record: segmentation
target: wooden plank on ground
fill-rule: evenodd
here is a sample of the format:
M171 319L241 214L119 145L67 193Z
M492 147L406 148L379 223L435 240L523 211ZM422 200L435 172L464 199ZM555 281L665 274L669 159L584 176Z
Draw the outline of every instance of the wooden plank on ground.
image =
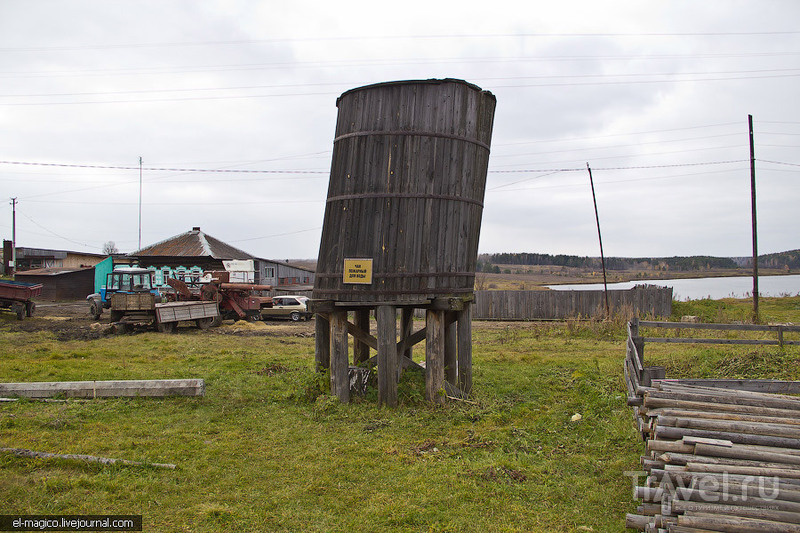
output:
M15 396L31 398L51 398L57 396L63 396L69 398L128 397L200 396L204 395L205 387L203 379L173 379L169 380L116 380L94 381L56 382L0 383L0 396L11 397Z

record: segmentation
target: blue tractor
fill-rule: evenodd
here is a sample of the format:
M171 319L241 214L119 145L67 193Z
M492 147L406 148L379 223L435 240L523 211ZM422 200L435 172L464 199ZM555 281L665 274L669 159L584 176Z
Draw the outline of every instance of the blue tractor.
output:
M118 267L106 275L106 284L101 286L99 292L87 296L90 314L95 320L99 320L103 310L111 307L111 296L116 293L132 294L146 292L154 293L160 300L160 293L154 285L155 273L149 269L134 267ZM112 316L112 321L116 318Z

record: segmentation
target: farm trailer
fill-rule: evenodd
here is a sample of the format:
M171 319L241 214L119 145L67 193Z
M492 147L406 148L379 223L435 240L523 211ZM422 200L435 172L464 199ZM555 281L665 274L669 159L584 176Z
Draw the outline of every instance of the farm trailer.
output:
M163 303L157 303L155 294L148 292L138 293L114 293L111 298L111 319L117 332L123 333L134 327L155 327L158 331L168 333L173 332L180 321L194 321L199 329L208 329L219 316L219 311L217 303L213 301L183 301Z
M16 314L18 320L22 320L25 316L32 317L35 309L35 304L31 299L41 295L43 285L16 281L4 280L0 282L0 307L7 309Z

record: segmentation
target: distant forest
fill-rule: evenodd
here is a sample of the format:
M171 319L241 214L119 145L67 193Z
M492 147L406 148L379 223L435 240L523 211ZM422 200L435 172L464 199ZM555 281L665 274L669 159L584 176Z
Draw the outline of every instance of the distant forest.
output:
M607 270L654 270L685 271L746 268L751 267L752 258L726 258L706 256L692 256L688 257L638 258L609 257L605 260ZM557 255L534 253L498 253L496 254L481 254L478 263L478 271L487 272L499 272L498 265L553 266L571 267L587 269L601 269L601 261L599 257L585 257L561 254ZM800 250L795 250L759 256L759 267L790 269L800 269Z

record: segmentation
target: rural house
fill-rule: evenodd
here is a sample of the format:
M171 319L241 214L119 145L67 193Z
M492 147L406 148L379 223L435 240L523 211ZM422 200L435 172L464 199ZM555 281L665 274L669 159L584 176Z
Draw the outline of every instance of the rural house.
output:
M304 290L314 283L314 271L284 262L261 259L228 244L205 233L198 226L189 231L162 241L129 254L142 267L153 269L155 273L157 286L165 286L167 278L188 279L199 279L205 272L227 270L241 274L240 280L260 284L271 285L278 290Z

